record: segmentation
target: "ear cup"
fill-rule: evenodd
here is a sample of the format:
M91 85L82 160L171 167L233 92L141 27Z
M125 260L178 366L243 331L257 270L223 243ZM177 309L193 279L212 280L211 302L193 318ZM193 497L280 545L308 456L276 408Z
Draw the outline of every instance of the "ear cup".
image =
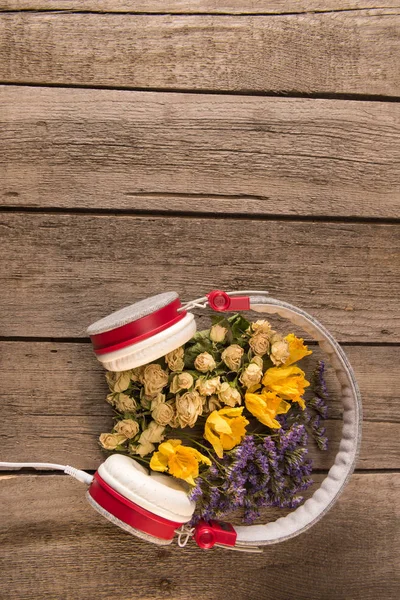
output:
M124 348L107 354L97 355L99 360L107 370L117 372L127 370L147 364L163 356L184 344L192 338L196 331L196 325L194 317L191 313L187 313L184 318L167 329L147 339Z
M174 478L158 473L150 474L138 462L124 455L113 454L98 468L98 473L106 483L120 494L135 504L154 514L165 519L179 523L187 523L191 518L195 508L195 503L189 500L186 487Z
M106 369L113 371L123 371L144 365L157 359L186 343L194 334L197 329L193 315L182 310L178 295L174 292L167 292L136 303L120 310L92 324L87 330L90 336L98 359Z

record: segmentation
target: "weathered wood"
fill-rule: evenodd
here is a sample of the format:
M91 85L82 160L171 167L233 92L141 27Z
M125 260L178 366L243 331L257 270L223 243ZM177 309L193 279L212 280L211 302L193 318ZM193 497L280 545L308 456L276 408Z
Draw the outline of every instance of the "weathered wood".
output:
M342 11L355 9L362 10L393 8L399 8L399 0L387 0L383 2L376 0L259 0L255 2L250 0L190 0L54 0L2 0L0 10L73 10L78 12L83 11L149 13L220 14L273 14L315 12Z
M0 398L3 417L0 423L0 438L2 442L1 460L29 460L58 462L72 464L81 468L95 469L105 456L96 443L99 435L102 431L110 431L112 426L112 410L105 401L107 390L103 369L96 360L89 345L57 343L28 343L2 342L0 346L0 376L2 383ZM400 444L398 433L398 412L399 396L396 376L399 354L399 348L359 347L345 348L350 360L353 364L360 384L364 405L364 435L361 455L358 464L359 469L397 468ZM330 442L330 453L320 453L310 443L310 450L316 468L326 469L330 467L340 439L341 424L332 420L327 423ZM337 384L331 373L328 382L330 397L330 419L341 419ZM312 362L305 366L307 373L312 373Z
M104 369L95 357L90 344L72 343L55 342L0 342L0 379L2 383L0 390L0 401L5 417L4 427L8 428L9 419L20 420L23 415L28 415L39 419L43 416L50 417L103 417L110 418L111 410L105 399L108 392ZM400 423L399 403L400 399L397 370L400 360L400 348L391 346L386 347L368 346L346 346L344 349L354 369L363 399L363 416L366 421ZM338 383L332 370L326 362L329 396L329 415L331 419L341 419L341 408ZM323 358L323 354L317 347L312 346L313 355L301 362L308 375L313 372L316 360Z
M95 513L85 501L83 485L62 476L19 476L0 479L0 496L2 508L8 518L1 520L2 595L9 600L31 600L33 588L36 598L62 599L91 598L103 599L118 598L141 600L154 600L195 598L213 600L232 597L236 600L274 599L323 600L395 600L400 592L398 565L400 558L398 545L395 541L399 534L399 475L389 474L353 475L339 503L313 528L304 534L287 542L269 547L260 555L234 553L219 548L205 553L192 543L183 550L175 546L160 548L130 537Z
M177 289L184 300L201 296L211 289L268 289L272 297L278 297L303 307L323 322L340 341L399 341L398 298L399 272L399 228L393 225L316 223L263 221L247 219L209 219L152 217L25 214L1 214L1 251L0 277L2 296L0 325L3 336L85 336L85 329L90 323L111 311L164 290Z
M385 9L372 16L368 11L284 16L208 16L35 13L3 13L0 17L0 81L11 83L66 84L176 90L300 93L325 94L359 94L400 96L400 64L397 58L400 46L398 9Z
M94 208L222 213L350 216L383 218L400 217L400 104L386 103L178 94L142 93L101 90L70 90L4 87L0 88L3 134L0 139L0 201L7 206Z

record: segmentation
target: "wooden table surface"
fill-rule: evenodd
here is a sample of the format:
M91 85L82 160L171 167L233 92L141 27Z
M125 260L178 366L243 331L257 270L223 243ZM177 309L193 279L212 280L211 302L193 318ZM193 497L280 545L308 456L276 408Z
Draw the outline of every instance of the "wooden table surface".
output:
M159 548L136 540L100 518L86 502L81 484L59 473L4 473L0 478L0 599L237 600L397 600L400 596L399 354L400 80L400 1L392 0L4 0L0 1L0 223L1 239L0 382L0 459L8 461L50 461L95 470L103 458L96 438L111 425L110 408L106 405L104 376L84 332L88 323L135 300L166 290L176 290L186 300L214 289L261 288L314 314L342 343L356 371L364 401L364 443L356 471L340 500L328 515L306 534L253 555L217 550ZM333 439L331 455L317 463L319 482L329 466L340 431L340 411L334 401L328 426Z

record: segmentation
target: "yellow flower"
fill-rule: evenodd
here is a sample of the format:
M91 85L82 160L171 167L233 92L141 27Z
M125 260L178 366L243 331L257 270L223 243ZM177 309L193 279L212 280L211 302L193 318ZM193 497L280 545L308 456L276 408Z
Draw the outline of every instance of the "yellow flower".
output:
M153 453L150 463L150 468L155 471L167 471L173 476L184 480L191 485L196 485L194 480L199 474L199 463L203 463L210 466L212 461L207 457L203 455L194 448L183 446L181 440L171 439L160 444L157 451Z
M285 339L289 345L289 358L285 361L284 365L288 366L300 360L304 357L312 354L312 351L304 344L304 340L301 338L297 338L293 333L286 335Z
M269 392L264 388L261 394L246 393L245 398L245 404L250 413L254 415L260 422L271 428L276 429L280 428L281 424L275 419L276 415L287 413L291 405L283 400L273 392Z
M246 432L246 426L250 422L242 415L243 407L230 408L224 408L218 411L214 410L207 419L205 427L204 437L213 447L219 458L223 458L223 450L230 450L235 446L241 442Z
M292 400L294 402L298 402L304 411L305 403L302 397L305 390L310 384L305 378L305 374L299 367L293 366L289 366L287 367L274 367L267 370L263 377L262 382L268 390L274 392L283 398Z

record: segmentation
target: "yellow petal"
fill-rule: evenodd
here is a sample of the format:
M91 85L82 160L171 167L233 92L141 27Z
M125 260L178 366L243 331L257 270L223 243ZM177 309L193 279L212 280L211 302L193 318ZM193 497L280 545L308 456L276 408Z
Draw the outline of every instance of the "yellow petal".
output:
M167 470L168 458L164 455L163 455L159 452L154 452L151 458L150 463L150 468L155 471L163 472Z
M223 419L221 415L222 414L222 410L220 411L213 411L207 419L206 423L212 425L215 430L219 433L223 433L230 434L231 430L230 426L227 420Z

